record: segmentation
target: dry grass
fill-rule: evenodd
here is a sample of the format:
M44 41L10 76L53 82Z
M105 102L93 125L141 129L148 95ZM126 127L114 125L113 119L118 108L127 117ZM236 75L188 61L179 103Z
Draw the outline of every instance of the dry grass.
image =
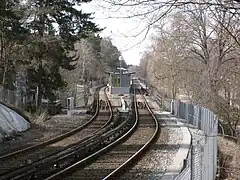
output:
M240 179L240 141L237 142L239 143L235 143L234 141L221 137L220 136L218 143L219 148L220 152L219 168L220 172L221 175L219 179L233 180L237 180Z
M35 113L31 115L31 119L30 120L31 124L38 125L43 125L45 121L47 121L49 119L49 115L47 111L48 110L44 110L40 115L37 113Z

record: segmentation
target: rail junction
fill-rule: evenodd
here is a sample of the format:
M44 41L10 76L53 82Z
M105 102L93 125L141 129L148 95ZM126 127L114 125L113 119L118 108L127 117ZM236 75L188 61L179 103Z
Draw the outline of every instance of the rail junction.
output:
M1 165L0 172L0 179L6 180L9 179L19 180L34 179L113 179L136 179L140 178L147 179L160 179L153 173L160 173L162 178L171 179L173 175L178 173L182 167L183 159L187 156L183 153L182 157L167 156L162 159L160 158L155 161L156 156L156 152L165 156L168 150L167 146L172 137L171 131L166 128L166 124L163 117L166 116L155 112L161 110L149 97L146 88L137 80L133 80L130 93L121 96L108 94L109 87L98 87L95 92L93 105L91 109L92 117L78 127L70 131L35 145L16 150L9 153L0 155L0 161ZM167 166L172 164L171 160L175 158L178 158L179 164L174 166L176 172L171 174L168 178L163 175L168 171ZM54 146L61 147L51 150L48 148ZM148 165L155 162L155 168ZM177 153L172 149L169 153ZM162 162L167 160L168 162Z

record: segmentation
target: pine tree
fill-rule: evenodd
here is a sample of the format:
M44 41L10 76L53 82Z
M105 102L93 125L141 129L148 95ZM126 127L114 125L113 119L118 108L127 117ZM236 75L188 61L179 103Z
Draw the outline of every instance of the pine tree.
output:
M121 53L116 46L113 45L111 39L109 38L103 38L101 41L101 45L100 43L101 49L101 58L104 59L104 60L108 66L108 71L112 71L116 70L116 69L119 65L119 58L121 54Z
M27 53L30 59L29 64L28 77L31 88L37 89L37 105L39 108L43 97L54 100L54 91L65 85L65 83L62 78L59 71L60 67L68 69L74 69L74 65L71 63L72 59L67 56L68 51L72 49L74 42L78 39L88 37L89 34L101 31L91 20L91 14L83 13L78 7L84 2L90 2L90 0L84 0L86 1L78 0L29 0L25 7L28 9L28 21L25 26L31 31L31 37L34 41L27 48Z
M23 17L23 12L20 5L18 0L2 0L0 4L0 84L5 88L12 89L14 88L15 70L17 64L19 60L15 55L21 49L21 45L23 42L28 33L28 32L23 26L23 22L21 21Z

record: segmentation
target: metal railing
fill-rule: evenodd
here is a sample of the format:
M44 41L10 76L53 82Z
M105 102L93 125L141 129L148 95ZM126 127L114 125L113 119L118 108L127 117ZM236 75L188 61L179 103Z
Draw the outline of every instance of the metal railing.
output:
M217 118L215 114L209 110L203 107L196 105L184 103L178 100L174 100L166 98L161 95L155 91L151 93L154 97L156 101L159 105L161 107L165 110L171 111L172 115L185 120L186 124L191 125L196 129L201 130L202 134L200 135L198 140L193 140L192 138L192 143L190 147L188 156L184 163L184 166L180 174L175 177L174 180L214 180L216 176L217 168L217 140L218 126L218 122Z
M26 98L23 93L23 92L16 90L15 91L11 90L10 90L3 88L4 87L0 85L0 101L6 104L15 106L16 107L22 110L26 108Z
M172 114L178 117L186 120L186 123L192 125L203 132L204 135L199 135L200 139L192 143L190 151L190 155L186 161L190 164L182 170L182 172L174 179L183 180L189 179L194 180L214 180L216 175L217 169L217 139L218 125L218 121L215 114L209 110L200 106L191 104L184 103L179 101L172 101Z

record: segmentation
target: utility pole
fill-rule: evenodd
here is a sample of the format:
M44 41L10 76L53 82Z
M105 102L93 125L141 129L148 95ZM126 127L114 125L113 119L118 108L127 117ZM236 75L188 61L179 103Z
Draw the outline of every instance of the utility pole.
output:
M121 83L122 73L122 68L121 70L122 67L121 66L122 62L121 64L122 60L120 56L120 82L119 87L121 87Z
M37 109L38 107L38 97L39 91L39 87L37 85L36 91L35 98L36 104Z

